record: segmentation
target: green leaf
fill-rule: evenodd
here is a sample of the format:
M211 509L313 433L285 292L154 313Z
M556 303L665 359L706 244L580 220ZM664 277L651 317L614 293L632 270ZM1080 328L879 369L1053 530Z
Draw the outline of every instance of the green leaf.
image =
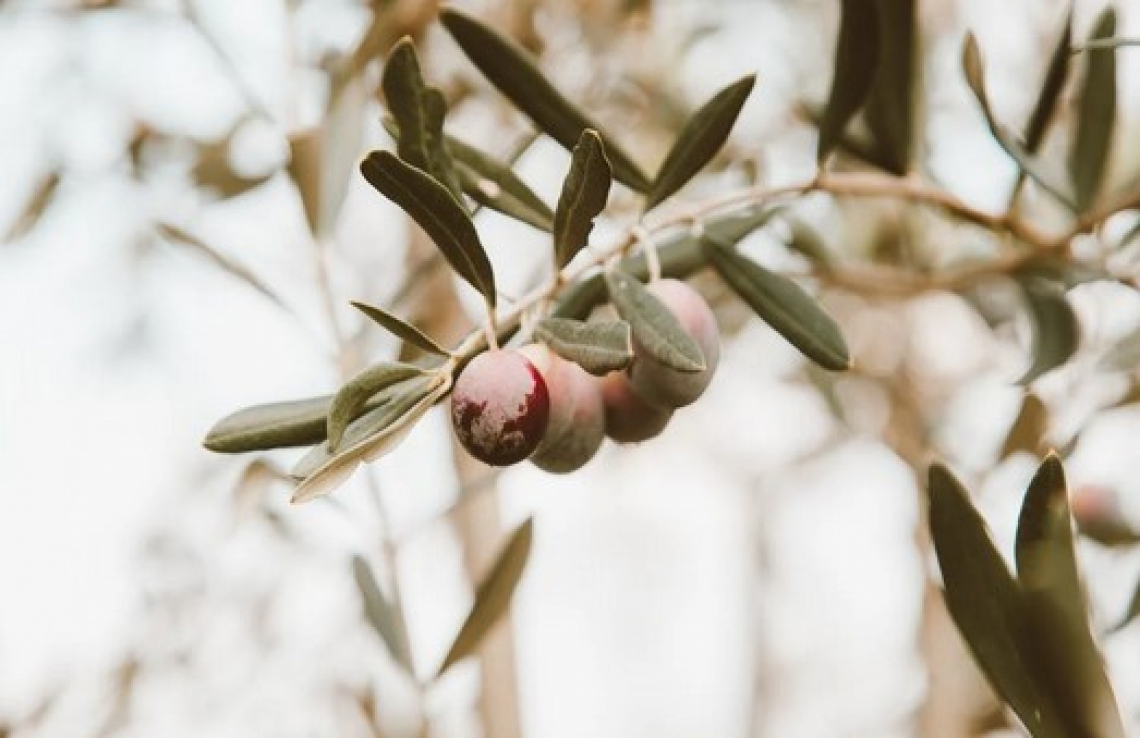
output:
M450 356L450 352L445 349L419 329L381 308L357 301L351 301L352 305L376 323L397 337L427 353L443 356Z
M361 170L366 180L411 216L432 239L453 269L481 293L492 309L495 305L496 293L493 270L469 215L446 188L431 176L384 151L373 151L361 164Z
M552 232L554 215L550 208L510 167L478 149L452 137L446 137L447 145L456 161L463 191L480 204L545 231Z
M762 319L810 359L822 367L831 370L847 370L851 365L849 351L839 327L817 302L792 280L767 270L752 260L742 256L731 246L711 238L707 233L702 241L709 261L729 287Z
M541 129L569 151L575 146L583 130L589 128L596 130L603 140L616 179L636 191L645 192L650 184L647 177L620 146L583 112L567 100L542 74L531 55L516 44L474 18L451 8L441 10L440 20L468 57L490 82Z
M400 626L400 619L393 606L383 594L374 576L371 568L362 556L356 555L352 559L353 576L362 600L366 620L381 640L394 660L410 674L414 671L408 642L405 634Z
M1017 383L1027 385L1044 374L1062 365L1073 356L1079 346L1080 334L1078 320L1061 287L1052 282L1033 275L1021 274L1016 278L1026 302L1033 335L1031 352L1033 359L1030 367Z
M326 438L327 418L332 396L328 395L307 399L257 405L240 410L220 420L209 430L203 446L212 451L222 453L238 453L279 448L311 445L322 441ZM371 410L379 406L378 400L366 405L364 411Z
M531 551L533 535L533 519L526 519L513 533L489 572L476 589L474 603L437 672L436 679L443 675L451 666L475 652L484 638L507 611L511 600L524 571Z
M790 233L786 246L789 250L799 253L810 261L818 265L826 267L832 262L832 256L822 238L816 230L797 218L789 218L786 220Z
M840 29L837 43L831 89L820 125L817 160L821 165L840 141L847 125L864 104L871 89L879 57L879 23L875 4L866 0L843 0Z
M1055 47L1035 105L1024 132L1025 149L1036 154L1043 142L1050 123L1053 119L1067 78L1071 54L1072 7L1070 7L1062 30Z
M916 92L922 89L918 83L920 56L918 46L919 38L915 0L877 0L878 20L879 59L872 87L864 105L864 116L873 141L873 161L891 174L904 175L909 169L913 150L916 107Z
M968 32L964 40L962 52L962 66L965 77L980 107L991 133L1002 148L1018 165L1022 173L1035 181L1044 189L1072 210L1076 210L1075 194L1069 186L1067 178L1055 173L1051 162L1040 158L1019 141L1014 133L996 119L985 88L984 65L979 47L973 34Z
M1017 416L1012 424L1001 449L999 459L1004 460L1013 454L1022 451L1037 455L1041 449L1048 424L1048 410L1036 393L1028 392L1024 397Z
M574 148L569 171L564 181L554 217L554 243L556 264L560 269L568 264L587 244L589 235L593 228L593 220L606 207L611 181L611 170L601 139L595 131L587 129L582 132L579 142Z
M633 360L632 337L630 325L624 321L605 321L587 322L554 317L548 317L535 326L534 337L547 345L557 354L563 358L576 363L589 373L598 376L626 368Z
M369 399L382 390L412 377L425 374L427 370L413 365L391 362L385 362L368 368L355 375L337 392L332 401L328 416L328 427L327 440L330 451L335 451L340 444L347 427L352 420L359 415L360 409Z
M405 37L396 44L389 55L382 78L382 86L389 108L398 129L397 150L400 159L432 176L449 190L458 202L462 203L461 191L450 154L444 142L443 125L447 110L443 95L439 90L426 84L423 79L414 45L410 38Z
M1104 178L1115 125L1117 103L1116 54L1092 54L1087 57L1087 67L1081 90L1079 108L1074 140L1069 154L1069 168L1077 197L1077 205L1083 210L1089 207L1096 199ZM1111 38L1116 29L1116 12L1111 6L1100 13L1090 40Z
M431 375L420 380L414 379L396 386L401 390L393 393L390 402L354 422L347 430L340 450L333 454L326 443L318 444L301 460L290 474L303 479L294 492L291 502L297 504L308 502L327 494L346 481L361 463L373 461L396 447L428 409L450 389L450 376Z
M755 75L748 75L719 92L689 118L665 158L646 196L644 211L648 211L683 187L716 155L727 139L755 83Z
M934 547L942 574L947 608L970 650L995 691L1009 704L1035 738L1064 738L1069 735L1056 712L1050 697L1034 679L1034 667L1019 641L1025 619L1019 587L994 545L983 519L970 502L966 491L946 467L936 464L930 467L928 478L929 521Z
M692 336L687 333L670 310L639 281L632 276L618 269L610 269L604 272L608 296L621 318L629 323L633 337L649 356L674 369L684 372L698 372L706 370L706 362L700 347Z
M1026 597L1027 626L1023 632L1023 648L1036 661L1038 677L1047 684L1055 705L1070 728L1069 734L1123 738L1124 733L1115 699L1099 652L1089 627L1085 601L1076 561L1068 494L1062 465L1056 454L1049 454L1029 486L1020 515L1015 548L1019 582Z

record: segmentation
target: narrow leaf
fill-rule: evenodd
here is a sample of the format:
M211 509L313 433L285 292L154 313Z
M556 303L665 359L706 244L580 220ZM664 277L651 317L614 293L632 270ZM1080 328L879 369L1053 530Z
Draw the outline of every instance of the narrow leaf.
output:
M443 185L421 170L404 162L387 152L375 150L361 164L361 170L366 180L410 215L433 240L456 273L476 288L493 308L497 299L492 267L472 222L466 211Z
M1125 613L1113 628L1111 632L1118 632L1131 624L1133 620L1140 616L1140 580L1137 585L1127 609Z
M359 415L360 409L375 394L397 383L415 376L424 374L427 370L407 364L385 362L368 368L360 372L350 379L335 395L329 411L327 440L330 451L336 451L343 437L344 432L350 422Z
M507 611L511 600L524 571L531 551L533 535L533 519L526 519L513 533L489 572L476 589L474 603L449 650L437 672L437 679L456 663L475 652L484 638Z
M947 608L970 650L995 691L1010 705L1035 738L1065 738L1068 734L1049 697L1035 680L1033 666L1024 654L1019 640L1024 621L1020 589L994 545L983 519L970 502L966 491L946 467L936 464L930 468L928 477L929 521L934 547L941 571Z
M919 80L921 55L918 47L920 39L916 10L916 0L876 0L879 32L879 57L873 84L864 106L864 115L873 143L873 161L887 171L902 176L909 170L914 146L915 116L918 105L915 97L922 89Z
M59 170L53 170L45 175L37 184L30 194L22 211L4 234L0 241L9 242L21 238L34 228L53 201L62 180Z
M354 555L352 561L353 576L362 600L366 620L380 638L395 661L411 674L413 670L409 644L399 624L400 620L393 606L383 594L374 576L371 568L362 556Z
M879 57L879 23L875 4L866 0L842 0L841 20L835 56L832 86L820 125L817 160L821 165L843 137L846 126L863 105L871 89Z
M476 148L449 136L446 143L456 162L461 185L465 193L480 204L550 233L553 228L553 211L510 167Z
M1140 39L1136 38L1099 38L1090 41L1073 49L1073 53L1085 52L1108 51L1114 51L1120 48L1131 47L1140 47Z
M636 191L645 192L649 186L649 180L623 149L583 112L567 100L542 74L531 55L516 44L474 18L452 8L441 10L440 20L468 57L490 82L541 129L569 151L575 146L585 128L597 130L605 143L606 151L613 168L615 178Z
M648 211L683 187L717 154L727 139L755 83L755 75L748 75L719 92L689 118L665 158L646 196L644 211Z
M630 325L624 321L608 321L586 322L548 316L535 327L534 336L563 358L576 363L589 373L598 376L626 368L633 360L632 337Z
M1030 392L1025 394L1017 416L1012 424L1001 449L999 459L1004 460L1013 454L1022 451L1038 455L1042 446L1048 423L1048 412L1044 404L1036 394Z
M382 87L391 113L398 129L397 148L399 158L429 174L446 187L462 205L461 191L450 154L444 142L443 126L446 113L446 103L441 91L424 83L414 45L410 38L405 37L394 46L385 65L382 81Z
M1018 282L1027 305L1032 331L1032 362L1030 367L1017 383L1025 385L1030 383L1042 375L1062 365L1073 356L1079 346L1080 334L1078 320L1062 289L1051 281L1028 275L1019 275Z
M216 266L253 289L282 309L289 310L288 306L270 287L248 268L213 248L200 238L177 226L165 223L159 223L154 227L159 235L169 241L182 244L191 248Z
M1070 728L1070 734L1120 738L1124 735L1115 698L1090 628L1076 560L1067 487L1061 462L1055 454L1049 454L1029 486L1020 515L1015 548L1019 582L1026 597L1027 626L1023 632L1024 650L1035 660L1037 676L1048 686L1054 704Z
M593 220L606 207L611 181L611 169L600 137L594 130L586 129L582 133L578 143L574 148L569 171L564 181L554 218L554 232L555 257L558 268L564 267L586 245L594 224Z
M807 357L822 367L831 370L845 370L851 367L850 354L845 340L838 326L816 301L792 280L772 272L736 252L733 247L710 238L706 233L703 244L711 264L726 283L754 312Z
M1095 201L1103 181L1115 126L1117 102L1116 55L1110 54L1088 54L1086 72L1082 86L1074 140L1069 154L1069 168L1077 197L1077 204L1083 211ZM1110 6L1104 10L1098 18L1091 37L1093 41L1112 37L1116 27L1116 10Z
M1046 72L1039 95L1025 129L1024 138L1026 149L1033 153L1037 152L1043 142L1050 123L1054 117L1068 74L1071 51L1072 7L1070 7Z
M416 327L404 321L381 308L357 301L351 301L351 304L376 323L397 337L427 353L443 356L449 356L450 352L443 348L439 344Z
M243 409L220 420L210 429L203 445L211 451L222 453L236 453L277 448L312 445L325 439L327 424L327 417L332 395L307 399L258 405Z
M618 269L606 270L605 277L608 296L621 318L629 323L633 337L648 355L668 366L683 372L699 372L706 368L705 358L696 340L684 330L671 311L639 281L630 275Z

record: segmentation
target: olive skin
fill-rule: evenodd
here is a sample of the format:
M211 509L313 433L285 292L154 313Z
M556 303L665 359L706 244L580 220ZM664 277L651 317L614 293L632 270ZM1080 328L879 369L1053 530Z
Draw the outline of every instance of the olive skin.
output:
M639 443L658 436L666 427L673 414L672 409L653 406L647 403L635 393L625 372L612 372L601 378L595 378L595 382L600 386L605 412L605 432L608 437L619 443Z
M518 351L509 349L492 349L471 359L456 378L451 397L451 414L454 431L464 448L474 457L492 466L508 466L519 462L531 455L544 438L550 418L550 397L545 379L531 361Z
M542 344L530 344L519 349L544 376L550 398L550 418L545 436L529 459L534 465L550 473L563 474L577 470L593 458L605 439L605 412L600 388L594 378L578 365L559 356Z

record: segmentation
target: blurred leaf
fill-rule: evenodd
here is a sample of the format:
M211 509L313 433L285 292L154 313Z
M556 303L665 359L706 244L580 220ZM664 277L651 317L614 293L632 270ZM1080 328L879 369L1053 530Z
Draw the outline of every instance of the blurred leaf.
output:
M1051 161L1041 159L1019 141L1014 133L996 119L985 89L984 66L980 50L973 34L968 32L964 40L962 52L962 68L967 81L983 113L986 123L995 139L1007 154L1018 164L1020 171L1072 210L1076 210L1076 195L1069 186L1068 179L1055 172Z
M833 78L828 100L820 125L817 160L821 165L841 139L848 123L864 104L870 92L879 58L879 23L875 3L864 0L842 0L842 15L835 56Z
M414 46L410 38L405 37L396 44L389 55L382 78L382 85L389 109L398 128L397 149L400 159L430 175L447 188L459 203L463 202L459 183L450 154L444 142L443 125L447 110L444 96L438 89L425 85Z
M535 338L547 345L556 353L563 358L576 363L589 373L598 376L626 368L633 358L631 326L624 321L608 321L586 322L554 317L548 317L536 325L534 332Z
M553 223L555 256L556 264L559 269L567 265L587 244L589 235L593 228L595 217L604 210L608 199L611 181L611 169L600 138L594 130L586 129L582 133L578 143L574 148L569 171L563 183Z
M507 611L511 600L524 571L531 551L533 535L533 519L527 518L513 533L488 574L477 587L472 607L436 674L436 679L443 675L451 666L475 652L484 638Z
M1097 38L1077 47L1073 49L1073 53L1105 51L1114 51L1119 48L1140 46L1140 39L1134 38Z
M1140 616L1140 580L1137 585L1127 609L1124 615L1121 619L1110 631L1114 633L1119 631L1130 625L1133 620Z
M1033 677L1033 665L1027 657L1019 640L1024 622L1020 589L994 545L983 520L968 498L967 492L945 467L935 464L930 467L928 479L929 525L944 584L944 596L948 610L988 681L1019 717L1035 738L1066 738L1069 734L1056 712L1051 699Z
M623 149L583 112L566 99L543 75L528 52L479 21L453 8L446 8L440 12L440 20L468 57L490 82L541 129L569 151L576 145L584 129L590 128L598 131L603 141L615 178L636 191L645 192L649 187L649 180Z
M286 447L305 446L323 441L326 433L328 412L332 395L307 399L257 405L240 410L218 421L208 432L204 445L209 450L221 453L237 453Z
M707 366L701 349L693 337L686 332L672 312L639 281L630 275L618 269L610 269L605 272L607 292L610 300L623 320L629 323L633 337L649 356L674 369L684 372L703 372Z
M786 244L787 248L802 255L811 262L823 266L829 265L832 260L831 254L819 233L813 228L797 218L788 218L786 222L790 231L789 237Z
M720 91L688 119L664 160L647 194L643 211L647 212L683 187L717 154L727 139L755 83L755 75L748 75Z
M449 357L450 353L436 342L417 328L381 308L356 301L350 303L376 323L397 337L427 353Z
M1115 125L1117 101L1116 96L1116 54L1090 54L1087 59L1087 67L1081 90L1079 108L1074 140L1070 151L1069 166L1079 208L1084 210L1094 202L1102 185ZM1099 15L1091 40L1110 38L1116 30L1116 10L1110 6Z
M370 367L358 373L342 386L333 398L328 415L327 443L330 450L335 452L340 444L345 430L350 422L360 414L360 410L367 401L377 393L386 388L415 376L425 374L426 370L416 366L391 362L385 362Z
M822 307L797 284L784 276L773 273L735 251L733 246L717 241L706 234L703 240L705 252L711 264L726 283L754 312L807 357L824 368L834 370L847 370L851 365L849 350L838 326Z
M872 136L875 162L885 170L902 176L909 170L914 140L915 96L920 87L917 83L919 52L917 45L919 38L916 15L916 0L877 0L879 57L873 84L864 105L864 115Z
M455 138L449 137L445 140L457 164L457 169L463 191L478 203L540 229L549 232L553 230L554 215L549 206L506 164Z
M198 186L215 191L221 198L228 199L242 194L264 183L271 177L272 173L251 177L247 177L233 170L229 161L229 150L233 136L233 132L218 141L197 145L198 153L196 162L190 174Z
M1140 365L1140 328L1137 328L1113 345L1109 351L1103 356L1100 362L1101 368L1118 371L1125 371L1130 370Z
M999 460L1003 460L1020 451L1025 451L1037 456L1041 450L1048 423L1048 412L1044 404L1036 394L1027 391L1023 399L1019 412L1009 430L999 455Z
M1055 47L1035 105L1025 128L1024 137L1026 149L1033 153L1038 152L1043 142L1050 123L1053 119L1067 78L1071 54L1072 10L1071 6L1066 14L1064 25Z
M26 235L36 226L54 198L61 181L61 174L59 170L53 170L45 175L33 190L24 208L5 234L2 241L7 242L14 241Z
M362 556L356 555L352 558L353 575L362 600L366 620L381 639L391 656L409 675L414 673L409 644L400 626L399 617L394 608L383 594L374 576L371 568Z
M482 294L491 308L496 304L496 290L492 267L472 222L466 211L443 185L421 170L398 159L387 151L373 151L361 164L361 170L366 180L410 215L433 240L454 270Z
M1015 547L1019 582L1026 597L1027 628L1024 632L1024 648L1038 664L1037 674L1049 687L1053 701L1070 727L1069 735L1085 735L1103 738L1123 738L1124 733L1116 703L1100 654L1089 627L1087 612L1076 560L1067 487L1060 458L1051 453L1045 460L1029 486L1020 514Z
M1032 364L1025 374L1018 380L1019 384L1027 385L1044 374L1062 365L1073 356L1079 346L1080 334L1078 320L1062 289L1050 281L1031 275L1018 275L1017 281L1025 298L1033 334L1032 345Z
M343 448L323 461L305 476L294 492L291 502L295 504L305 503L326 495L348 479L360 463L373 461L395 448L430 407L450 389L450 377L433 376L424 384L410 382L407 391L396 394L389 404L375 412L381 418L371 418L377 428L367 435L354 433L354 427L350 426L343 441ZM327 444L322 443L301 460L292 473L297 477L324 453L328 453ZM356 423L370 420L367 414ZM357 435L363 436L357 441Z
M279 307L288 311L288 307L274 291L251 271L244 266L234 261L227 256L215 250L198 237L176 226L165 223L156 223L155 231L166 240L188 246L230 275L241 281L268 299Z

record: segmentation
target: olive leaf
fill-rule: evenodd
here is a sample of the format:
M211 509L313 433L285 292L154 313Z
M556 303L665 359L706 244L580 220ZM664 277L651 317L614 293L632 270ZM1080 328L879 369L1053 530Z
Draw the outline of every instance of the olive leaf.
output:
M1024 397L1017 416L1011 425L999 454L999 459L1004 460L1013 454L1022 451L1037 455L1041 449L1048 426L1048 411L1041 399L1035 393L1027 392Z
M942 574L945 601L950 614L986 677L995 690L1015 712L1035 738L1064 738L1069 734L1050 697L1034 677L1035 669L1020 640L1024 623L1023 604L1019 587L995 546L982 517L970 502L966 491L948 469L936 463L930 467L928 475L929 523L934 547Z
M496 303L496 290L492 267L469 215L447 188L430 175L384 151L373 151L361 164L361 170L366 180L384 195L398 205L416 221L436 244L445 258L456 272L482 294L492 309Z
M549 316L535 326L534 337L548 346L561 357L574 362L591 374L598 376L626 368L633 360L632 337L630 325L623 320L587 322Z
M443 356L449 356L450 352L443 348L439 344L416 327L381 308L357 301L351 301L352 305L373 321L397 337L427 353Z
M611 181L611 170L600 136L593 129L585 129L573 151L570 168L563 184L554 218L553 228L556 266L560 269L568 264L586 245L594 224L593 219L604 210L608 199Z
M810 359L826 370L847 370L851 365L849 350L839 327L828 313L794 281L768 270L737 252L733 246L719 241L706 234L702 240L703 246L710 263L728 286L762 319Z
M1110 632L1114 633L1119 631L1131 624L1133 620L1140 616L1140 582L1138 582L1135 590L1125 613L1117 623L1113 627Z
M62 180L61 171L53 170L42 176L31 192L21 212L0 239L0 242L9 242L19 239L31 231L41 219L54 200Z
M394 46L388 57L382 78L382 88L399 133L397 137L397 151L399 158L429 174L448 189L458 202L462 204L461 190L451 157L444 140L443 125L447 110L444 96L437 88L429 86L424 82L414 45L410 38L404 37Z
M683 187L688 182L716 155L727 139L755 83L755 75L748 75L717 93L688 119L665 158L647 194L643 210L647 212Z
M841 21L835 56L831 88L819 128L817 160L821 165L842 139L846 126L864 104L871 89L878 63L880 47L878 14L875 3L864 0L842 0Z
M418 380L410 380L407 387L396 385L403 390L393 395L388 403L351 424L345 434L340 451L331 452L326 443L319 444L300 460L291 475L304 479L294 491L291 502L295 504L305 503L326 495L348 479L360 463L373 461L396 447L432 405L450 389L451 376L435 374Z
M456 163L461 186L466 194L480 204L550 233L553 228L554 212L510 167L478 149L452 137L446 137L446 143Z
M604 273L608 297L623 320L629 323L633 337L649 356L672 368L682 372L699 372L705 370L707 365L701 349L693 337L687 333L670 310L639 281L621 269L609 269Z
M1025 149L1036 154L1043 142L1050 123L1054 118L1068 74L1070 59L1072 55L1071 42L1073 12L1071 6L1066 14L1063 27L1053 51L1038 97L1024 131Z
M394 660L410 675L414 671L408 642L394 607L383 594L367 561L358 554L352 557L352 567L354 579L360 594L366 620L381 640Z
M1076 204L1083 210L1094 202L1101 187L1107 165L1115 124L1117 101L1116 54L1088 54L1086 71L1082 85L1074 139L1070 150L1069 169L1076 194ZM1103 11L1098 18L1091 36L1091 40L1111 38L1116 28L1116 10L1110 6Z
M311 445L322 441L326 438L328 412L332 398L331 394L307 399L256 405L235 412L218 421L208 432L204 442L206 448L217 453L237 453L278 448ZM379 406L379 402L364 407L367 411Z
M1019 583L1026 599L1022 649L1035 661L1037 677L1046 685L1058 710L1070 729L1069 735L1093 735L1105 738L1123 738L1124 733L1114 695L1098 649L1091 632L1076 560L1067 487L1060 459L1052 452L1042 464L1029 486L1020 514L1015 547Z
M1080 332L1078 320L1061 287L1053 282L1031 274L1020 274L1016 278L1025 300L1032 330L1032 365L1019 380L1019 384L1028 384L1044 374L1064 364L1077 350L1080 340Z
M425 374L427 370L416 366L394 362L384 362L365 369L354 376L334 395L328 415L327 443L330 451L336 451L350 422L359 415L360 409L369 399L382 390L412 377Z
M622 148L582 111L566 99L544 76L529 53L478 20L452 8L446 8L439 13L441 22L467 56L491 83L542 130L568 150L575 146L583 130L589 128L598 131L605 144L615 178L635 191L644 192L649 188L649 179Z
M452 666L475 652L484 638L507 611L514 593L520 581L530 555L533 538L533 519L529 518L514 531L489 572L476 589L473 605L436 673L436 680Z
M876 0L878 23L878 61L872 85L863 107L864 118L872 138L871 157L873 162L887 171L903 176L908 171L913 153L916 109L916 96L921 87L917 80L921 69L919 44L920 38L916 14L916 0Z

